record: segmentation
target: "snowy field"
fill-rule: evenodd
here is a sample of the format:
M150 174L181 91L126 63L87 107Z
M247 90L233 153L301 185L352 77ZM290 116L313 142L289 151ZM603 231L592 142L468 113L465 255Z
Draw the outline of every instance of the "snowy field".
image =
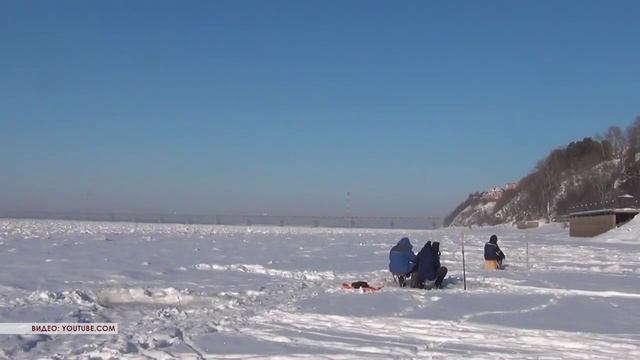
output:
M640 353L640 225L639 221L595 239L569 239L568 230L554 224L524 232L509 226L471 229L443 229L432 231L214 226L17 220L0 220L0 322L118 322L119 335L0 335L0 359L108 359L112 358L169 359L304 358L315 359L432 358L525 359L639 359ZM427 291L394 287L387 269L388 249L403 236L409 236L417 251L428 240L441 240L442 262L450 271L443 290ZM509 265L507 271L489 272L482 270L482 247L492 233L498 234ZM340 289L341 282L358 280L385 286L374 294ZM463 291L460 231L464 231L467 266L467 291ZM529 269L526 260L526 239L529 243Z

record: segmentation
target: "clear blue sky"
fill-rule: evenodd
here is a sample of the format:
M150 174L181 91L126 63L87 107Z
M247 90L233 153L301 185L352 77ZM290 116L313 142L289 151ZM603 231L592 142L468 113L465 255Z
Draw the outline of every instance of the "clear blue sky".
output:
M640 111L640 2L634 1L160 1L5 1L0 1L0 210L63 210L189 212L234 212L294 214L344 214L346 191L352 192L354 213L380 215L445 215L471 192L519 179L553 148L605 130L610 125L628 126Z

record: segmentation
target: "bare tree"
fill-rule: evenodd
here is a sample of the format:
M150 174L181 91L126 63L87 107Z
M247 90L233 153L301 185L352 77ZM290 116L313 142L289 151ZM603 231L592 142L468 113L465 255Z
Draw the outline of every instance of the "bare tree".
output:
M627 128L627 136L626 136L629 148L629 149L634 155L640 148L640 116L638 116L632 125Z
M612 195L614 191L615 182L618 174L619 162L611 161L613 162L604 162L593 169L587 178L597 193L598 199L603 207Z
M558 187L559 175L558 170L551 165L548 160L546 161L540 161L536 167L536 172L540 175L539 180L539 184L542 196L538 205L539 210L542 215L544 215L547 220L550 220L551 216L551 205L555 191Z
M614 158L619 158L622 156L627 145L627 141L625 136L623 132L620 127L616 126L612 126L607 129L604 136L604 140L609 142L611 145Z

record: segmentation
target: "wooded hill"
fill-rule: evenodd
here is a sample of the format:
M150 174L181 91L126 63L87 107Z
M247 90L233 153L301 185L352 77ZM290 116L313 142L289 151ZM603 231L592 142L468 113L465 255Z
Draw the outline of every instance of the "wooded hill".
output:
M481 192L471 194L444 219L444 226L492 225L518 221L543 219L552 220L560 215L564 215L572 211L572 207L581 204L590 204L595 207L611 206L613 201L620 195L627 193L640 198L640 116L625 130L613 125L603 134L572 142L566 146L552 150L546 158L538 162L530 173L519 181L514 189L503 190L500 196L492 198Z

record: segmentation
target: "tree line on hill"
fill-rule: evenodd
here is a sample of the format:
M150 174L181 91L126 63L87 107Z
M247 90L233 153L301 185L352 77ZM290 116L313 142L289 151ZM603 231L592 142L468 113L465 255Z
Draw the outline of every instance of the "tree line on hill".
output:
M550 220L574 211L578 205L589 204L595 207L606 207L613 203L618 196L628 194L640 198L640 116L624 130L618 126L611 126L602 134L576 141L551 151L546 158L538 162L529 174L520 180L516 188L503 191L500 199L487 199L479 192L471 194L444 219L444 226L455 225L465 226L472 225L491 225L525 220L544 219Z

